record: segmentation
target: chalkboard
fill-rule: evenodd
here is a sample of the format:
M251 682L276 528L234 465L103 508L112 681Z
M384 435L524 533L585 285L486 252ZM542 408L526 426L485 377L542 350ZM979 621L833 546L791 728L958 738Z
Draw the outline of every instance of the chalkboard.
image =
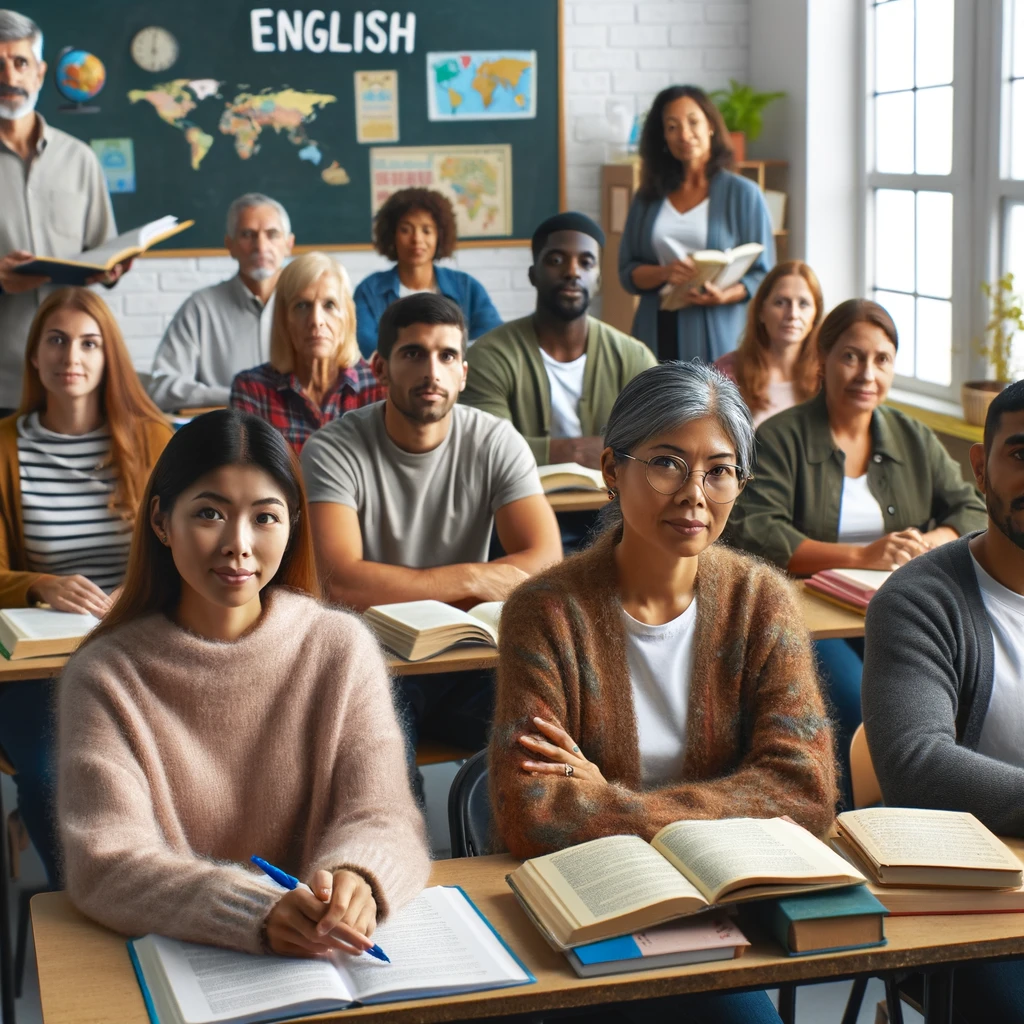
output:
M373 200L383 199L382 185L436 184L442 167L459 215L461 236L490 245L529 237L537 223L562 207L561 0L402 0L400 7L377 10L342 0L322 9L262 8L235 0L181 0L160 4L143 0L22 0L14 6L40 24L49 71L37 108L51 124L101 148L119 228L125 230L169 213L197 224L169 244L199 250L222 248L226 207L235 196L248 191L262 191L286 205L299 247L363 246L370 241ZM358 142L356 132L380 139L381 120L357 120L356 72L397 72L397 141ZM96 71L67 50L94 54L106 68L105 84L95 98L74 104L56 88L57 67L64 59L63 81L87 90ZM483 153L454 149L452 163L406 147L482 147ZM484 183L460 178L476 155L483 159ZM387 92L372 93L383 102L383 132L387 135ZM377 176L371 181L371 150L376 154ZM137 34L153 25L168 33Z

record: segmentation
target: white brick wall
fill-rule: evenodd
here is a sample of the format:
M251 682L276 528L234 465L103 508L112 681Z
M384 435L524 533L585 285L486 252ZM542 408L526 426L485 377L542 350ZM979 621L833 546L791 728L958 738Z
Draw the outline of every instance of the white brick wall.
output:
M567 206L600 217L600 167L620 148L621 140L615 137L615 114L623 107L630 117L645 110L658 90L674 82L688 82L710 89L726 86L729 77L747 78L749 65L748 25L751 0L616 0L612 2L564 0L565 143ZM103 294L120 319L138 370L148 372L161 333L184 298L196 289L220 281L235 271L234 262L222 256L196 259L148 259L140 261L115 290ZM498 247L460 250L452 264L475 275L487 288L501 315L507 319L525 315L533 308L533 290L526 277L530 259L528 248ZM368 273L388 266L384 260L371 252L337 253L356 286Z

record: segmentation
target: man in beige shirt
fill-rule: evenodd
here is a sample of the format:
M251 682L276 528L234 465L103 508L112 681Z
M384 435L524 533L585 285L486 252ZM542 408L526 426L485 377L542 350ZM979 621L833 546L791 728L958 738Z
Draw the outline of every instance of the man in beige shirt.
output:
M114 216L99 161L87 144L47 124L34 108L48 68L42 58L43 38L35 22L15 11L0 9L0 413L11 410L19 404L25 343L33 316L48 288L48 278L13 274L13 268L37 255L67 258L99 245L116 234ZM105 276L103 283L112 284L122 273L121 266Z

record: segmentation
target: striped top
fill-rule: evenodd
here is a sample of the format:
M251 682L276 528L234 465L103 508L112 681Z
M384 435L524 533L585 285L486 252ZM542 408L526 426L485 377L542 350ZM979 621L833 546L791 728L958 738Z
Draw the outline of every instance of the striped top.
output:
M106 464L110 453L110 436L106 426L84 435L64 435L48 430L40 424L38 411L19 417L17 443L26 557L30 571L56 575L84 575L108 593L122 582L126 569L132 526L108 507L116 482L116 469Z

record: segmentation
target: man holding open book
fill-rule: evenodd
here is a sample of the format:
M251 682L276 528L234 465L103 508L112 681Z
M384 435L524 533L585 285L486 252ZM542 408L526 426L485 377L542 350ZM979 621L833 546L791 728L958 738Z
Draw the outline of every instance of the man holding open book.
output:
M1008 387L992 402L986 420L983 444L971 447L971 463L988 511L987 528L922 555L895 573L868 606L862 695L865 729L882 792L889 805L969 811L999 835L1024 837L1024 379ZM954 997L963 1020L1024 1022L1024 966L1019 961L957 969Z

